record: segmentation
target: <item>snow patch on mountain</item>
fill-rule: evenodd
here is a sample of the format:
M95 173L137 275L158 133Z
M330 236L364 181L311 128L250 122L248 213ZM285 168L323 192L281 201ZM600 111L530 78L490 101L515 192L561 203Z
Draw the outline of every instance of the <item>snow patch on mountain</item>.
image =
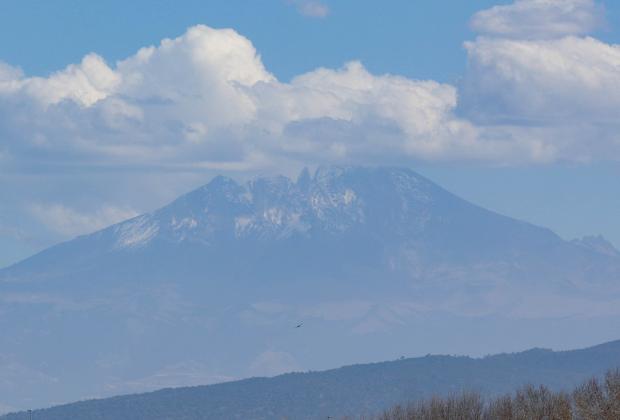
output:
M143 215L124 223L117 225L116 232L118 238L116 243L118 248L132 248L144 246L150 242L159 232L159 224L151 219L148 215Z
M180 220L177 220L174 216L171 222L171 225L174 230L178 230L185 229L191 230L195 229L198 225L198 221L196 219L189 217L184 218Z

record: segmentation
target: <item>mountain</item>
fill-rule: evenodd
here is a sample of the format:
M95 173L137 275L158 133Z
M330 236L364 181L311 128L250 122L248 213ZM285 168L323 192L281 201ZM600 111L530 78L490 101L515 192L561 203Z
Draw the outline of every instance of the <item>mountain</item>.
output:
M50 248L0 272L0 379L0 406L6 409L50 405L78 399L152 390L169 386L208 384L246 377L335 366L430 353L479 354L523 349L537 345L556 348L572 348L615 338L620 314L620 256L599 240L565 241L549 230L491 212L459 198L407 168L324 167L311 174L304 170L296 181L283 177L260 177L242 184L221 176L160 209Z
M586 248L594 251L598 253L606 254L610 256L616 257L620 256L620 252L608 241L601 235L596 236L586 236L582 238L573 240L572 243Z
M248 420L341 418L346 415L353 416L378 414L382 410L399 403L405 403L438 395L446 395L475 390L487 397L501 396L527 384L544 384L555 390L570 390L576 385L593 376L601 376L605 371L620 366L620 340L581 350L557 352L543 349L536 349L514 354L503 354L478 358L446 356L430 356L379 363L349 366L321 372L291 373L271 378L256 378L216 385L161 390L151 393L80 402L34 412L34 417L49 420L79 419L84 420L168 420L244 419ZM27 412L1 416L0 420L27 420Z

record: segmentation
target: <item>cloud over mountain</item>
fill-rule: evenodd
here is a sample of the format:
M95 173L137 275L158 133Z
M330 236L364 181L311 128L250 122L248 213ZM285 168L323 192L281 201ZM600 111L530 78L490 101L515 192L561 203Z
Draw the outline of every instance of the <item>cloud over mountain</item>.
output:
M372 74L360 61L352 61L337 69L319 68L300 75L287 82L278 80L265 66L251 41L232 29L216 29L201 25L191 27L182 35L142 49L120 62L109 63L95 52L47 77L30 77L10 64L0 64L0 160L3 195L21 196L26 186L33 193L13 202L23 211L44 202L60 202L80 213L102 214L84 199L66 191L67 174L80 174L70 182L83 183L82 191L103 191L115 186L159 203L179 192L193 173L209 174L219 170L241 174L282 171L291 173L305 165L389 163L408 164L414 161L470 161L506 164L620 160L618 112L620 101L620 48L585 35L601 24L602 8L593 1L520 0L510 5L491 8L474 15L472 26L481 36L466 43L468 69L457 85L387 74ZM51 175L47 185L56 185L56 197L44 197L48 192L28 177L41 171ZM139 204L110 195L96 198L118 208L139 208ZM145 185L144 173L168 179ZM119 171L130 171L135 175L118 180ZM13 188L19 176L20 190Z
M130 209L125 209L108 206L104 206L93 213L82 214L72 209L59 204L52 204L50 205L34 205L30 210L35 218L52 230L67 236L76 236L90 232L94 229L101 229L110 225L135 216L138 214Z
M559 142L556 134L578 122L615 122L618 98L613 95L620 81L618 47L578 35L591 31L600 19L599 6L592 1L578 0L568 2L521 0L511 5L495 7L475 14L471 25L485 36L466 43L470 63L462 86L369 73L360 62L353 61L338 69L320 68L294 78L290 83L280 82L265 67L251 41L231 29L215 29L200 25L191 28L179 38L163 40L158 46L145 47L132 56L111 66L95 53L46 78L27 77L6 64L0 70L0 107L5 115L0 122L0 131L7 140L3 148L4 164L19 170L34 157L56 164L81 163L104 165L162 165L180 168L195 166L244 169L271 166L276 162L366 162L370 157L388 162L404 158L434 160L485 160L504 163L563 160L602 159L618 156L614 130L601 132L599 144L591 145L582 133L567 143ZM529 130L529 121L543 124L548 130ZM583 127L588 132L601 127Z
M206 165L228 163L240 166L260 166L279 158L322 161L360 159L386 148L388 157L398 155L440 157L464 138L471 137L469 124L456 118L451 113L457 101L456 88L431 81L417 81L391 75L377 76L371 74L358 62L352 62L337 70L319 69L296 78L290 83L282 83L266 70L251 42L232 30L219 30L197 25L178 38L164 41L158 46L141 49L137 54L110 67L96 54L87 55L83 61L47 78L16 77L15 73L0 85L7 119L0 129L9 133L8 153L17 167L45 147L52 150L49 160L64 159L75 152L81 160L103 163ZM15 118L17 104L21 104L32 119ZM31 119L38 122L33 128Z

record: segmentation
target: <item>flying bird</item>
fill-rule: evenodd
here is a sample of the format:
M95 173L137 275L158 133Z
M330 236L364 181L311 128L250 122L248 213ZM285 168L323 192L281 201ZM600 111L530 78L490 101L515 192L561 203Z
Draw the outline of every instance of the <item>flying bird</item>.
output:
M296 328L300 328L304 323L302 322L298 324L294 327Z

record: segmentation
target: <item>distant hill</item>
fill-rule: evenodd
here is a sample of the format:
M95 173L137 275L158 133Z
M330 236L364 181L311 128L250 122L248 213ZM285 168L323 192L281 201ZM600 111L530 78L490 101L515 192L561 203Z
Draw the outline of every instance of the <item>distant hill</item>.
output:
M286 374L272 378L257 378L214 385L162 390L150 393L87 401L35 411L34 418L49 420L171 420L240 419L249 420L270 419L322 419L332 416L375 414L394 404L422 399L435 395L446 395L464 390L476 390L487 396L495 396L510 392L526 384L545 384L555 390L567 390L591 376L599 376L609 369L620 366L620 340L581 350L556 352L542 349L535 349L519 353L494 355L480 358L445 356L430 356L370 364L356 365L320 372ZM5 415L1 420L27 420L27 413Z
M568 242L549 230L486 210L454 195L410 169L389 167L322 167L313 172L303 171L295 181L284 176L260 177L242 183L220 176L157 210L58 245L0 271L0 411L55 405L80 399L149 391L169 387L210 384L256 376L269 376L297 370L321 370L342 365L434 353L480 354L522 350L535 346L564 349L582 347L616 338L620 319L620 254L599 236Z

